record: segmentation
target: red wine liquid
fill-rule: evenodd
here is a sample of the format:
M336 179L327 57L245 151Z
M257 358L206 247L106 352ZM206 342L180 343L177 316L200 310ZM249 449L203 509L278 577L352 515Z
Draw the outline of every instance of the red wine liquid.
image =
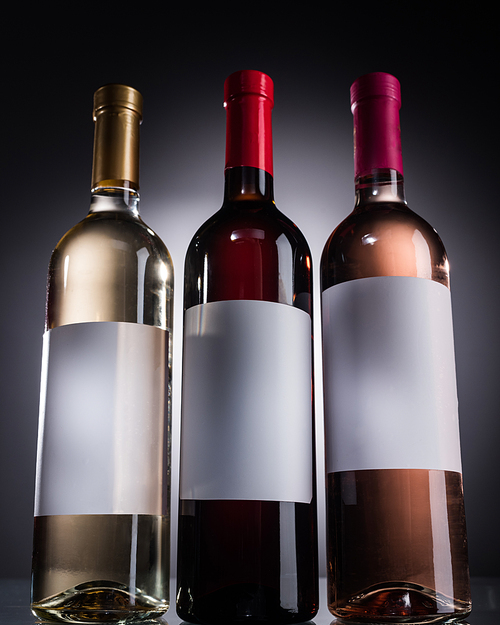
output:
M182 501L179 519L179 551L181 555L178 564L178 615L189 622L271 621L285 623L308 621L317 611L317 586L315 582L315 533L312 504L248 501ZM281 569L283 551L292 551L293 566L283 576ZM290 522L279 522L283 516Z
M272 501L210 500L181 500L179 518L177 613L183 620L196 623L214 623L252 620L285 623L308 621L318 610L317 543L314 461L313 453L313 498L310 504ZM185 271L185 308L208 302L227 300L264 300L299 307L311 315L311 258L307 244L298 229L277 210L272 199L272 177L260 170L244 167L230 170L226 176L226 200L223 208L204 224L193 239L187 253ZM232 189L252 191L251 181L256 182L253 191L231 202Z

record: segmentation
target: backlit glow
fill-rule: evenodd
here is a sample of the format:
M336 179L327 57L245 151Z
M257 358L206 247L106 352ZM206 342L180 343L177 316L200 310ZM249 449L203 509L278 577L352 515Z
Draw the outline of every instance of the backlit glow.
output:
M63 279L64 287L66 290L67 285L67 281L69 268L69 255L67 255L64 260L64 274Z

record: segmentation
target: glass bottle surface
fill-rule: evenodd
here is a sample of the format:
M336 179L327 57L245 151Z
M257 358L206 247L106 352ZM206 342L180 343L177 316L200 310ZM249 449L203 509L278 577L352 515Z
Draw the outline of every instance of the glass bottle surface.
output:
M63 237L56 247L50 259L47 292L46 329L73 323L115 321L145 324L171 330L173 289L172 279L173 273L171 258L163 242L142 220L139 214L139 196L136 191L116 188L101 188L92 194L90 213Z
M82 514L42 515L35 518L33 566L32 608L38 617L76 622L100 619L118 622L131 622L160 615L168 609L170 518L166 507L162 514ZM170 391L173 270L170 257L163 243L140 219L137 208L138 193L115 189L102 189L94 194L89 215L65 235L54 250L50 261L47 293L46 330L70 324L109 322L141 323L160 328L167 332L168 404ZM170 466L161 467L164 472L165 503L169 501ZM168 420L165 433L162 424L157 424L168 448ZM165 459L170 457L169 449L165 448Z
M306 242L297 227L277 209L273 199L271 110L273 106L273 82L262 72L246 70L230 75L223 85L227 118L224 206L197 231L187 251L185 265L183 386L182 407L177 612L181 618L194 624L251 621L299 622L311 619L318 609L317 548L312 370L311 256Z
M315 489L313 477L311 502L305 503L281 501L184 499L180 500L177 612L182 619L194 623L244 621L302 622L313 617L318 607ZM277 209L273 199L271 174L256 168L242 166L226 170L225 200L222 208L201 227L192 240L187 252L185 267L185 310L201 304L225 301L267 301L299 308L311 316L311 256L306 242L296 226ZM314 475L314 456L309 470ZM276 445L286 445L285 441L276 441Z
M370 469L327 472L327 489L328 604L331 612L345 622L437 623L458 620L466 616L471 610L462 479L461 472L415 468L401 469ZM445 249L435 230L406 206L402 176L395 170L381 169L356 179L356 204L354 210L334 231L325 245L321 262L321 292L348 281L385 276L415 277L436 282L449 288L449 268ZM380 383L391 393L391 379L381 378ZM421 443L407 440L408 448ZM433 434L429 432L429 445Z
M63 622L139 622L165 614L169 605L170 513L170 422L173 296L173 266L168 250L156 234L140 219L137 178L127 182L124 175L109 175L95 183L88 215L63 236L51 255L48 276L37 471L32 579L32 612L41 619ZM132 106L137 107L138 92L130 90ZM115 156L117 141L111 141L107 153ZM96 169L101 172L110 166L103 158ZM96 151L103 150L96 134ZM137 135L133 152L137 160ZM113 117L122 124L123 114ZM101 119L101 130L109 129Z

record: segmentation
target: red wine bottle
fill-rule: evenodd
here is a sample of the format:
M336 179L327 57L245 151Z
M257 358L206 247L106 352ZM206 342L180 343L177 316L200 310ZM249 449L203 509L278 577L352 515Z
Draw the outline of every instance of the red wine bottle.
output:
M265 73L247 70L232 74L224 81L227 127L224 205L196 233L188 248L185 263L184 328L177 611L183 620L195 623L216 623L254 620L287 623L310 620L318 609L317 548L312 390L312 324L311 253L299 229L277 209L273 197L271 113L273 105L273 82Z
M354 119L354 146L356 197L354 210L334 231L325 245L321 261L327 491L328 599L330 612L346 621L424 623L449 622L465 617L471 610L466 533L463 496L448 261L442 241L431 226L408 208L405 200L399 123L400 85L396 78L382 72L361 76L351 87L351 102Z

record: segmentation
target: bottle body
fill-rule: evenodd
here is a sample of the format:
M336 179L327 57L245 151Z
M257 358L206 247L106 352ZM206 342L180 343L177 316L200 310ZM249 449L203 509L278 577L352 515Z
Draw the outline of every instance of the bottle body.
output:
M141 220L138 210L139 195L135 189L99 184L93 191L89 215L62 238L51 255L48 278L37 459L32 585L32 612L42 619L69 622L136 622L164 614L169 606L170 511L170 420L173 294L173 270L170 255L161 240Z
M299 622L312 617L317 607L316 523L312 442L313 430L309 376L307 381L306 414L299 417L301 431L306 431L295 461L306 470L306 492L303 502L272 500L272 493L266 501L259 492L247 494L248 485L272 480L272 476L263 473L264 458L252 468L242 468L244 449L234 454L237 436L218 452L223 458L221 474L231 476L239 471L243 473L233 490L219 478L216 486L222 490L203 494L203 499L189 493L188 445L186 425L183 421L181 453L181 494L179 524L178 596L177 610L181 618L193 622L239 621L249 618L282 622ZM309 249L298 231L270 202L253 200L225 205L195 236L187 252L185 274L185 311L221 304L257 305L249 311L252 318L269 315L275 307L279 323L281 311L300 318L299 329L306 329L305 342L311 343L311 282ZM239 374L221 381L219 388L225 397L238 392L230 418L244 423L239 435L245 436L244 447L249 446L251 455L257 455L261 441L254 441L247 432L252 426L243 419L261 424L259 410L269 413L268 404L286 404L286 398L275 398L274 382L264 391L250 369L256 366L247 345L234 359L245 363L243 384ZM295 442L287 449L286 432L281 432L279 423L275 432L285 438L269 442L277 456L293 452ZM188 365L185 360L183 383L183 420L186 416ZM226 369L220 352L210 367ZM251 340L257 342L261 333L266 332L264 319ZM245 399L240 389L246 385L251 387L251 397ZM265 363L259 362L262 374L266 374ZM278 423L278 415L273 414L273 422ZM266 333L264 340L272 340Z
M269 154L266 162L247 161L228 147L224 206L198 230L187 250L185 266L183 387L182 406L177 612L182 619L196 624L247 621L299 622L311 619L318 609L317 553L314 464L312 393L311 255L301 232L274 206ZM228 103L228 133L233 141L238 134L238 151L246 143L245 125L255 123L251 110L259 108L258 98L267 99L261 83L245 98L238 113ZM265 75L256 72L254 77L267 83Z
M331 613L348 622L449 622L466 617L471 607L459 439L448 261L443 244L433 228L407 207L400 164L360 173L356 165L356 204L353 212L336 228L324 247L321 263L327 482L328 605Z

